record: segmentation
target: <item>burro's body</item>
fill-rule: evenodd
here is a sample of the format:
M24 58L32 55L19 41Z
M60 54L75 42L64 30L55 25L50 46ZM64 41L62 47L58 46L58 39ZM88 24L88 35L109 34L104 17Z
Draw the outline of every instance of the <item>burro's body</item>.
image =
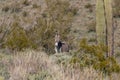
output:
M58 53L65 52L69 52L69 47L67 43L66 42L62 42L60 39L60 35L57 33L55 36L55 52Z
M62 52L69 52L69 47L67 43L66 42L62 42L61 51Z
M62 41L58 42L58 44L56 41L55 46L55 52L58 53L69 52L69 47L67 43L65 42L60 42Z

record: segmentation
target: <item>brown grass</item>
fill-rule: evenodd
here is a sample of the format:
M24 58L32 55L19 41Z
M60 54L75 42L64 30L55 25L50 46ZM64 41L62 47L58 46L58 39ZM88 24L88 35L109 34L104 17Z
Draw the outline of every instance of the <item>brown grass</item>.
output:
M65 70L62 64L60 65L62 66L57 65L53 60L53 58L51 58L43 52L39 52L33 51L29 50L31 51L19 52L15 55L11 57L14 57L10 60L6 61L6 65L8 69L7 71L9 72L10 76L10 80L26 80L28 77L30 73L35 74L39 71L47 71L52 75L52 79L46 78L46 80L103 80L101 75L93 69L91 68L86 68L83 70L77 69L73 69L69 67L69 65L67 65L68 67ZM74 29L79 30L74 34L73 34L75 37L75 39L78 39L78 37L86 37L86 34L88 38L88 36L85 25L89 20L87 17L89 17L95 19L95 13L91 14L90 14L85 11L87 10L83 8L86 2L90 1L95 3L96 0L71 0L71 3L79 8L78 16L76 16L75 20L72 25L73 31ZM35 23L34 21L35 21L38 16L39 18L39 14L41 14L44 10L43 8L45 8L44 0L34 0L33 3L33 4L37 3L40 6L39 3L43 4L42 6L42 10L39 8L33 10L30 6L26 6L22 5L18 7L23 7L23 11L27 11L29 13L30 17L27 18L23 17L22 16L22 12L18 13L17 14L17 15L20 14L19 18L20 22L23 26L24 27L29 27L29 25L33 24L34 27ZM2 13L0 17L1 22L0 23L1 25L2 23L2 22L8 26L9 26L9 23L15 21L11 19L13 19L14 18L10 16L13 14L9 13ZM118 24L118 26L115 32L115 42L116 46L118 41L119 42L120 39L119 34L119 26L120 24ZM6 6L8 6L13 2L15 1L9 0L5 0L5 2L4 3L3 0L0 3L1 3L0 7L2 8ZM119 80L120 78L120 76L116 75L112 75L114 76L113 80ZM17 1L19 1L20 5L22 0L16 0ZM120 23L120 19L116 20ZM119 50L119 48L115 48L118 50ZM33 0L29 0L30 2ZM6 4L6 3L10 3L10 4ZM105 79L108 80L110 79ZM76 3L74 4L72 3ZM9 20L8 18L9 16ZM77 6L76 4L77 3ZM35 14L37 15L34 15ZM0 79L1 80L1 77Z
M41 52L36 51L28 50L24 52L18 52L14 55L13 55L9 61L6 61L7 70L10 75L10 76L9 80L27 80L31 74L36 74L40 72L46 72L51 76L47 76L43 79L46 80L102 80L102 75L101 75L91 67L92 68L84 68L82 71L81 69L77 67L78 68L71 68L73 67L69 64L68 63L66 67L64 67L61 62L60 65L56 64L56 61L57 57L53 55L53 57L51 57L47 55L45 54L47 53ZM34 79L29 79L32 80Z
M33 51L29 51L27 52L23 52L17 53L14 55L12 60L11 61L10 63L9 61L7 68L8 66L8 71L10 75L10 80L27 80L28 74L34 74L38 72L40 69L40 72L43 68L44 70L47 69L46 60L47 60L47 56L45 56L45 54L41 52L42 53L38 53Z

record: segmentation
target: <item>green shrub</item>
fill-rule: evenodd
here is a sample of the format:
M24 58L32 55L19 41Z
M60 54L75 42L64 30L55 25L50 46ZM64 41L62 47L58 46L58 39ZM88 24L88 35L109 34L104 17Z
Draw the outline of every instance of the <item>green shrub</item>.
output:
M11 34L7 35L7 37L5 45L6 46L10 49L15 50L16 49L17 50L21 50L25 48L32 48L34 46L35 48L35 46L33 43L32 45L32 41L28 39L30 38L26 35L26 33L23 28L20 27L18 23L15 23L11 26L14 26L10 28L14 29L9 33Z
M7 73L7 69L4 64L0 61L0 80L4 79L2 80L6 79L5 80L9 79L9 75L10 76L8 72Z
M74 64L79 63L81 67L88 67L93 66L94 69L103 73L106 75L110 75L115 72L120 72L120 66L117 62L114 57L108 57L106 56L107 52L107 48L106 46L102 44L96 45L88 45L88 42L87 44L86 39L83 39L80 43L80 48L73 56L73 57L70 62L72 62L72 64Z

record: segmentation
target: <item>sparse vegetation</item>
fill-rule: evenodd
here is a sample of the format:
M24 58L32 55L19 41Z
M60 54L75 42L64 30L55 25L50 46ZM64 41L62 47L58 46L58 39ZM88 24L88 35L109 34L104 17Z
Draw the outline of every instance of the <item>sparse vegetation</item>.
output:
M96 32L96 23L97 22L93 21L89 23L88 24L87 26L88 32Z
M7 12L9 11L9 7L7 6L6 6L2 8L2 11Z
M91 38L87 41L90 42L97 42L96 38Z
M23 3L26 7L27 6L31 3L27 0L24 0Z
M5 46L9 48L9 49L16 50L21 50L25 48L33 48L34 42L32 45L32 41L30 41L28 37L26 32L25 32L23 28L20 27L18 23L14 23L11 28L13 29L12 32L11 31L9 35L7 35L6 41L4 45Z
M10 76L7 77L6 80L10 79L11 80L21 80L21 79L25 80L29 79L30 80L40 79L45 80L71 80L75 79L76 80L76 79L83 80L91 80L98 79L98 80L102 79L102 76L98 74L99 73L92 68L93 67L87 68L83 68L82 71L79 67L79 64L76 63L74 66L69 63L68 62L70 58L70 55L66 55L66 58L65 56L64 58L65 55L57 55L55 56L56 55L51 56L45 55L47 54L43 52L39 52L30 50L25 50L27 51L15 53L14 55L9 56L9 59L5 58L4 59L3 58L4 66L8 68L4 70L8 72ZM56 64L56 61L61 59L61 62L58 64ZM64 65L66 64L66 66ZM64 63L65 61L65 64Z
M39 6L37 4L33 4L33 8L38 8Z
M85 8L89 9L89 12L93 12L93 5L89 3L88 2L85 6Z
M22 14L23 14L23 18L24 17L28 16L28 13L24 11Z
M32 27L30 27L26 30L23 28L22 27L19 21L20 21L19 18L22 19L17 14L15 19L17 19L16 22L10 23L14 25L10 26L12 30L14 28L10 34L7 34L4 46L8 47L10 49L14 49L21 50L25 48L37 48L41 46L42 46L44 50L50 53L53 53L54 51L54 40L55 32L58 31L59 31L62 39L66 41L67 39L67 35L69 35L70 29L70 25L73 19L73 18L77 13L77 9L73 7L70 7L70 5L68 1L59 1L61 0L53 1L46 0L46 2L45 2L47 7L46 7L44 12L43 12L41 17L39 17L35 20L37 24ZM27 11L23 11L25 12L22 12L23 18L24 16L23 21L26 17L27 19L29 16ZM29 4L28 0L24 0L23 4L25 5L29 5ZM13 11L16 11L16 7L15 10ZM33 6L36 7L36 5ZM56 5L53 5L54 4Z
M96 9L99 14L95 15L96 0L18 0L14 1L10 0L1 0L0 3L0 32L0 80L120 80L120 66L119 62L120 56L119 46L120 48L119 39L119 20L120 22L119 15L119 0L114 0L113 7L114 11L114 15L113 15L117 22L117 26L115 30L115 41L114 39L115 45L115 56L108 56L106 55L108 51L108 47L101 42L105 39L104 33L106 33L104 21L104 15L102 0L98 0L100 4ZM54 54L54 39L56 31L60 32L61 40L66 42L69 44L70 52L67 52L58 54ZM101 40L97 45L97 40ZM107 17L107 20L109 20L111 17ZM109 12L110 8L105 11ZM95 16L97 17L95 23ZM98 37L99 35L99 39L95 37ZM96 28L97 25L97 30ZM97 32L97 36L96 35Z
M74 53L73 56L73 57L70 62L72 62L70 63L75 65L77 64L81 66L79 67L90 67L92 64L92 66L95 70L100 71L100 74L102 71L103 75L107 75L111 76L112 74L112 73L116 72L120 72L120 66L116 61L114 57L107 57L106 55L107 51L107 47L106 46L101 44L95 45L88 45L88 44L84 38L80 43L80 50L79 48L78 52Z
M12 7L11 13L15 13L13 12L17 13L21 11L22 10L18 7L14 7L13 9Z
M113 0L113 13L114 17L120 17L120 4L119 6L120 2L119 0Z

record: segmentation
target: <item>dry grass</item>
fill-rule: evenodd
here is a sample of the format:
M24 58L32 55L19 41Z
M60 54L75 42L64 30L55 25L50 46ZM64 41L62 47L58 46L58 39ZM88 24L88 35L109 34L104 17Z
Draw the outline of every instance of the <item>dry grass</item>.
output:
M57 57L54 54L53 57L46 55L46 53L42 52L35 51L29 50L28 50L24 52L18 52L11 57L11 59L6 59L9 61L4 62L7 68L7 70L10 76L9 80L28 80L29 77L29 80L36 80L34 77L34 79L29 76L31 75L40 74L37 76L39 76L38 80L40 79L40 80L102 80L102 75L100 74L92 68L85 68L82 70L76 66L76 68L71 68L73 67L69 64L68 63L66 67L64 67L64 66L61 62L59 66L56 62ZM42 77L39 77L45 74L46 76L42 79L40 78Z
M38 80L110 80L109 77L107 77L103 76L103 74L93 69L92 67L88 68L84 68L80 69L79 64L74 65L74 68L73 67L69 62L66 62L72 57L69 55L63 54L48 56L46 53L37 51L29 50L27 50L23 52L17 52L16 54L12 55L9 56L9 59L6 55L1 61L6 65L4 66L8 68L6 69L9 74L10 77L7 79L6 80ZM120 74L113 74L111 80L119 80L120 76ZM64 59L67 59L65 64L64 65L64 60L62 61L58 64L58 59L63 59L64 56ZM5 78L1 76L1 80L3 78Z
M24 51L26 52L21 52L14 55L12 60L8 62L10 63L6 64L8 65L7 68L8 66L8 71L10 75L10 80L27 80L28 76L28 74L35 74L39 71L42 71L43 68L43 70L47 69L46 60L47 62L47 56L45 56L45 54L41 52L42 53L38 53L33 51L26 51L28 52Z
M84 70L78 69L72 69L68 63L67 68L63 68L65 67L61 64L61 66L55 63L55 61L43 52L39 52L28 50L30 51L20 52L19 52L16 54L9 60L8 59L3 61L6 65L8 70L7 71L9 72L10 76L9 80L27 80L30 74L36 74L40 72L45 71L52 76L50 78L46 76L46 78L41 80L103 80L102 77L103 76L94 70L95 69L89 68L85 68ZM22 8L22 10L27 12L29 16L28 17L24 17L21 15L25 14L23 12L11 14L10 12L6 13L0 12L0 24L1 26L2 22L8 26L10 25L8 24L14 21L14 17L13 16L17 14L18 15L18 19L22 26L25 27L33 26L37 23L35 22L34 21L38 18L36 17L40 17L40 15L44 10L45 7L44 0L34 0L32 4L28 6L22 5L16 5L21 8ZM75 40L80 39L83 37L89 37L87 33L87 29L86 22L87 24L90 20L94 20L95 18L95 12L91 13L88 13L84 7L84 5L88 2L95 3L95 0L71 0L71 3L74 5L79 8L78 14L77 15L73 23L72 22L72 27L73 31L76 30L77 30L77 32L71 35L75 36ZM2 0L0 3L0 8L2 8L11 4L13 4L14 7L16 3L13 1L17 1L19 3L17 4L22 4L22 2L20 2L25 0L5 0L5 2ZM120 32L119 26L118 26L115 32L115 45L117 41L118 43L120 39L119 34L119 30ZM112 75L114 76L113 80L119 80L120 76L116 75ZM33 8L34 5L35 7L35 3L37 6L41 6L41 9L40 7L36 8ZM120 19L118 20L117 20L120 24ZM31 2L33 0L27 0ZM32 80L36 80L34 79L29 79ZM116 48L117 49L119 50L120 49ZM108 79L107 79L105 80L110 80ZM1 77L0 80L2 79Z

